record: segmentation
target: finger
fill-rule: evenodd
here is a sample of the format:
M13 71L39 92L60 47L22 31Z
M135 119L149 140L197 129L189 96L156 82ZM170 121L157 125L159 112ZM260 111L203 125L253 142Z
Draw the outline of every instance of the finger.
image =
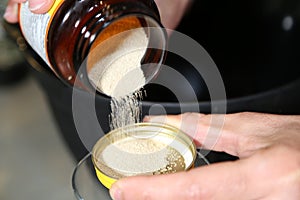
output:
M186 113L179 115L154 116L148 116L144 118L144 122L154 122L165 123L174 126L178 128L193 138L194 141L197 146L203 148L218 151L223 151L235 156L240 155L238 151L239 149L237 143L238 139L237 134L233 134L229 131L223 130L223 126L225 122L225 115L206 115L198 113Z
M151 116L147 116L142 120L145 122L155 122L167 124L174 126L179 129L191 136L193 138L197 140L196 142L200 145L202 140L201 139L203 135L204 134L196 134L200 131L201 127L200 122L203 123L203 120L200 119L205 116L204 114L196 113L183 113L185 114L177 115L165 115ZM197 135L198 137L195 136Z
M212 199L220 199L224 200L228 199L233 200L248 197L245 199L255 199L263 194L258 191L252 191L248 189L253 187L249 184L255 184L257 182L250 180L254 178L247 179L249 175L247 173L251 171L245 167L246 165L244 160L240 160L235 162L230 162L215 164L208 166L200 167L189 171L166 175L150 176L132 177L119 180L113 185L110 191L111 196L115 200L149 199L158 200L162 199L167 200L184 200L199 199L203 200Z
M162 23L167 30L168 34L171 35L172 31L177 27L180 22L182 18L185 14L188 8L192 3L192 1L190 0L175 0L177 1L171 0L155 0L157 6L160 12L161 18Z
M9 1L8 3L3 17L7 22L12 23L17 23L18 21L18 3L17 3L13 1Z
M54 2L54 0L29 0L29 8L33 13L40 14L46 13L52 6Z

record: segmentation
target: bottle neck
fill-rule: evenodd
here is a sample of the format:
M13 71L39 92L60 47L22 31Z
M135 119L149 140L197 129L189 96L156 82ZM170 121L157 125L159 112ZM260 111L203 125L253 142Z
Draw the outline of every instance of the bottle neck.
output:
M95 1L93 6L90 1L67 1L59 12L69 16L62 19L53 19L52 30L56 31L49 35L49 53L54 59L53 65L55 65L59 74L65 79L74 84L77 76L79 85L87 86L87 88L94 88L91 84L88 75L89 67L87 62L90 53L99 43L112 36L133 28L144 27L149 37L149 44L155 44L158 50L151 48L148 49L142 62L153 63L162 63L164 56L164 50L166 47L166 33L161 25L158 10L153 0L104 0L102 1ZM118 28L112 28L109 32L109 28L116 23L123 24ZM159 33L152 34L151 28L157 28ZM75 13L68 14L71 10L79 13L76 18ZM155 73L147 71L148 75ZM151 71L158 71L156 68Z

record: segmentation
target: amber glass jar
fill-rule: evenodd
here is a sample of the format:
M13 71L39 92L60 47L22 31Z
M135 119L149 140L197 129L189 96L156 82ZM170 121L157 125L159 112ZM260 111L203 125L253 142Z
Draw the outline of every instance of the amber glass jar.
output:
M95 88L88 77L87 71L92 67L87 65L87 59L92 49L96 47L100 43L111 36L115 35L122 32L136 28L143 28L148 38L148 46L142 59L140 64L146 64L143 70L147 83L155 76L164 60L166 47L167 35L160 21L160 15L154 0L60 0L56 0L54 5L48 13L41 15L37 15L30 12L28 8L28 3L25 3L20 6L20 27L25 38L32 47L44 60L56 75L64 81L70 84L79 86L85 89L90 89Z

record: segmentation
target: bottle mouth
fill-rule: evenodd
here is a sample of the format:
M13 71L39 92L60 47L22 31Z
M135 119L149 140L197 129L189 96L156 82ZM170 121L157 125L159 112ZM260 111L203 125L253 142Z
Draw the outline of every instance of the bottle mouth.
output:
M135 92L151 81L158 73L161 66L165 58L166 43L167 39L166 32L158 22L149 16L141 15L127 15L113 21L100 32L95 39L86 58L86 70L89 82L96 92L112 97L120 97Z

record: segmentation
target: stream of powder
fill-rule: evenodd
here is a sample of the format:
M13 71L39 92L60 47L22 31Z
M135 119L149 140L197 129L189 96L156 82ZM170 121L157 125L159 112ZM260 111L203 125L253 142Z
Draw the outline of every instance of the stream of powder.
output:
M141 118L141 106L139 102L142 99L143 95L143 91L142 89L133 93L121 98L116 98L112 97L111 102L110 127L111 131L117 128L124 127L124 126L140 122Z
M142 98L141 88L145 85L146 81L141 65L141 61L145 54L149 40L143 28L137 28L139 29L134 29L120 33L99 44L92 52L89 59L89 65L95 66L89 70L89 78L99 91L111 97L111 103L110 126L111 130L131 124L140 122L140 112L141 108L138 101Z

